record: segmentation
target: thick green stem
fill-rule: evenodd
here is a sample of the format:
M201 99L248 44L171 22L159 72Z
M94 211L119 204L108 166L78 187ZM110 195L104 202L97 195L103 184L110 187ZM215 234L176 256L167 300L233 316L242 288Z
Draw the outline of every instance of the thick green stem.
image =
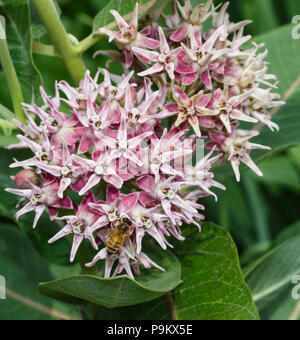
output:
M0 39L0 59L3 70L8 83L9 88L14 109L17 119L22 122L26 122L26 117L23 110L22 104L24 100L21 88L16 72L13 62L11 58L8 46L6 39ZM0 23L0 30L5 30ZM0 32L1 34L5 32Z
M100 40L103 38L103 35L96 34L92 33L92 34L88 36L88 37L81 41L77 47L77 51L78 53L82 53L86 51L90 48Z
M61 57L68 71L72 77L74 81L78 84L80 80L84 78L85 66L82 59L80 54L77 49L72 43L62 23L58 14L55 6L52 0L32 0L34 5L37 10L39 15L45 26L51 38L56 51Z

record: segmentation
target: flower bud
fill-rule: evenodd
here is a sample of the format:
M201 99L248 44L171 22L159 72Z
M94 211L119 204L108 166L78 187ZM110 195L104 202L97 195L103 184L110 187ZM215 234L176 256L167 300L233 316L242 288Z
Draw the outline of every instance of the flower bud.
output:
M14 179L16 184L18 188L23 189L31 189L31 187L30 182L36 185L38 185L40 181L40 179L39 177L34 170L29 169L25 169L17 173L17 174Z

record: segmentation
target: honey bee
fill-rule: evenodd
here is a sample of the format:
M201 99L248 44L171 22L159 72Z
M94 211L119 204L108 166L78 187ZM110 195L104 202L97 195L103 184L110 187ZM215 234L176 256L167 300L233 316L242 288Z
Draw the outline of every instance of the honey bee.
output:
M107 249L108 255L115 255L119 250L123 244L126 238L129 234L132 223L129 219L124 217L125 218L121 218L119 222L115 225L114 224L114 228L110 234L109 239L107 245Z

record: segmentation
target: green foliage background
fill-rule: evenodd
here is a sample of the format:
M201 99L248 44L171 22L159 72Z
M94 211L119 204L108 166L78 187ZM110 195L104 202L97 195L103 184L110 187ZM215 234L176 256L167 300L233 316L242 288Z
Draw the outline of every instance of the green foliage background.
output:
M257 154L264 177L258 178L250 172L244 171L241 183L237 185L230 171L220 170L217 175L227 188L226 193L218 192L219 200L217 204L211 199L205 199L207 220L223 227L223 229L206 223L202 234L196 235L190 229L186 231L187 243L175 245L175 253L181 262L183 283L172 295L176 316L182 319L258 319L249 289L244 284L244 278L252 292L261 319L299 319L299 304L291 298L292 277L300 273L300 197L300 139L300 89L298 85L285 107L276 115L283 131L277 136L264 133L262 142L275 147L275 153L263 160ZM38 293L37 286L40 282L52 281L64 276L70 276L78 272L77 265L67 267L58 256L55 264L48 264L39 254L47 258L50 249L38 249L41 237L45 241L48 235L40 235L28 230L28 223L22 220L20 226L25 233L20 232L12 219L13 210L8 212L0 192L0 274L9 277L7 284L11 294L6 301L0 301L0 319L34 319L81 318L79 308L53 300ZM280 77L279 91L283 96L299 75L300 63L300 42L290 38L292 16L300 15L300 3L296 0L232 0L229 9L233 22L248 19L254 21L246 29L246 33L254 36L256 41L266 41L269 52L270 69ZM81 40L90 34L95 16L108 2L100 0L57 0L63 22L68 32ZM134 307L120 307L108 310L106 304L91 311L89 307L81 307L88 316L100 319L169 319L171 315L165 298L157 298ZM33 54L33 60L41 75L47 92L53 95L53 85L56 80L71 80L61 60L56 58ZM99 49L110 49L107 39L103 39L83 56L87 66L93 74L99 66L104 67L107 59L103 57L92 58L93 53ZM36 13L32 7L33 36L35 41L51 44L49 37L45 33ZM12 110L12 105L4 74L0 72L0 102ZM5 150L0 148L1 189L6 186L6 168L10 161ZM112 64L109 71L120 74L120 64ZM235 241L244 275L240 271L237 254L231 236ZM0 145L7 144L9 137L0 136ZM25 232L35 247L36 251L26 238ZM51 296L62 293L62 291L51 292ZM24 304L24 298L34 302ZM193 249L194 255L189 253L187 249ZM222 239L221 243L216 243L215 239ZM192 0L195 5L200 0ZM189 245L189 237L194 241ZM60 244L62 251L65 245Z

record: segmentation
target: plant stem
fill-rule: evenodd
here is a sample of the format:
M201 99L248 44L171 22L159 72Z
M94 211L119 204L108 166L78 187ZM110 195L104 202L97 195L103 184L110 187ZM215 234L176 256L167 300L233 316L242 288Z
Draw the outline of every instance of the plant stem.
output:
M16 72L13 62L11 58L8 46L6 39L0 39L0 61L7 81L9 88L14 109L16 117L19 121L24 122L27 120L23 110L22 104L24 100L21 88ZM0 23L0 30L4 30L4 29Z
M54 46L50 45L48 45L41 43L37 41L33 41L33 46L32 44L33 51L34 53L39 54L40 54L53 57L59 57L57 54L55 49Z
M90 48L96 43L103 38L103 36L98 34L99 35L96 35L93 33L88 36L88 37L81 41L77 47L77 52L81 54L82 53L86 51Z
M80 80L84 78L85 66L81 57L80 53L78 53L76 46L73 45L62 23L58 14L55 6L52 0L32 0L35 7L51 38L56 51L61 57L68 71L72 77L74 81L78 84Z
M12 120L14 117L14 113L12 112L6 107L1 104L0 105L0 116L5 119L8 120Z

